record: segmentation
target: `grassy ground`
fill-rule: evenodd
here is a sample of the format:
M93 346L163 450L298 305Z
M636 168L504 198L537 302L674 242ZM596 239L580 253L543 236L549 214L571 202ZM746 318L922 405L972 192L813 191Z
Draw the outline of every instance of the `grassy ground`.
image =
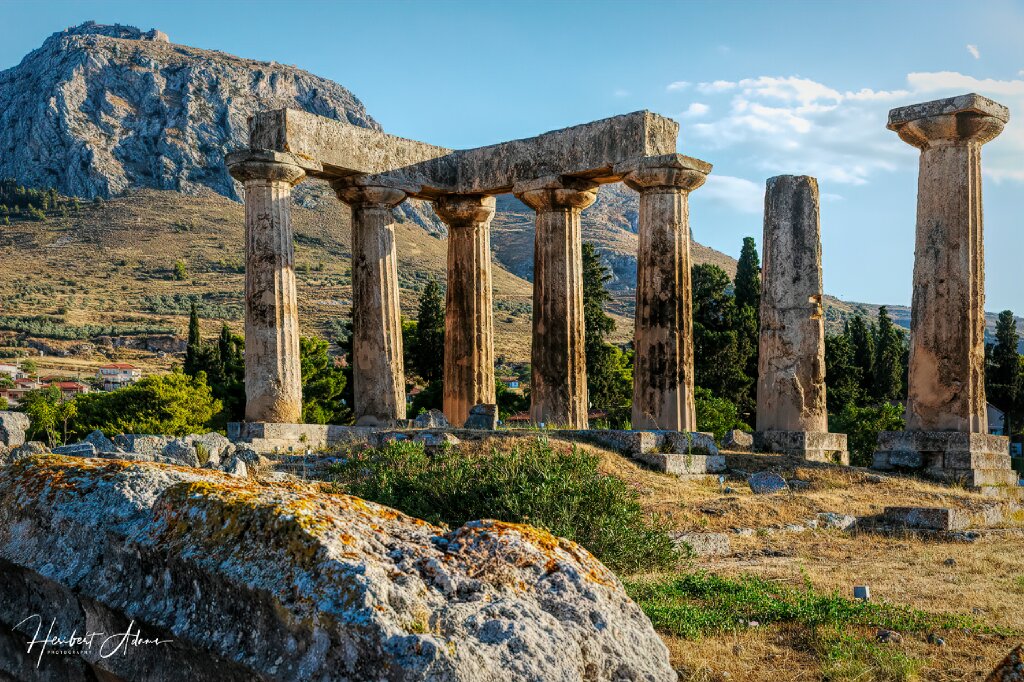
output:
M686 481L648 470L619 455L596 447L581 444L578 448L598 456L600 470L621 479L636 492L645 511L661 516L672 530L727 532L731 540L731 553L716 557L689 557L675 571L623 575L624 583L665 639L681 679L704 682L723 680L943 681L981 680L1024 635L1024 617L1017 605L1024 594L1024 536L1017 531L987 532L973 544L899 535L819 529L796 533L777 530L827 511L868 517L891 505L952 506L976 510L991 500L963 490L900 477L877 477L862 469L806 465L781 456L727 454L729 466L737 473L725 483L735 490L724 494L716 480ZM741 474L766 469L808 482L806 488L785 495L753 496ZM515 447L516 438L460 445L469 453ZM867 604L851 599L854 585L869 585L873 600ZM876 637L880 627L898 632L900 641L879 642ZM554 449L568 451L573 445L552 440ZM747 537L732 532L733 527L754 529Z

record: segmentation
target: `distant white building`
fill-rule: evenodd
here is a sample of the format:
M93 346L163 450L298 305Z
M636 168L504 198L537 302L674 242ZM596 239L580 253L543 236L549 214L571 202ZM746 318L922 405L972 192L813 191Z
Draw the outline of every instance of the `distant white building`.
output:
M97 380L101 382L104 391L113 391L127 386L136 382L142 378L142 370L128 363L115 363L106 365L100 367L97 373Z
M18 365L8 364L0 364L0 375L3 375L12 380L25 377Z

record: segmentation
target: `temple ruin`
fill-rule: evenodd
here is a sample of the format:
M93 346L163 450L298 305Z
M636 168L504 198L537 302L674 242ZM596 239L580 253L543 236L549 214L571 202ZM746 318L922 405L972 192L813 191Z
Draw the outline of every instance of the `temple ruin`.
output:
M511 192L536 212L533 310L531 419L537 425L572 430L589 428L584 349L580 213L594 202L600 184L622 182L639 193L633 430L695 433L688 195L704 183L712 164L676 153L678 123L645 110L487 147L454 151L291 109L261 112L251 122L250 148L227 155L231 174L244 184L246 217L246 420L252 436L269 438L301 420L301 385L290 203L291 188L306 177L325 178L352 212L353 377L357 426L387 426L406 419L406 407L393 208L409 198L429 200L449 230L443 406L449 423L461 427L473 407L495 401L490 235L496 195ZM976 94L891 110L888 126L921 151L907 432L881 434L874 464L880 468L912 468L977 486L1015 483L1009 464L1007 439L987 435L983 378L984 336L980 147L1000 133L1009 116L1006 108ZM764 265L756 439L760 448L827 462L848 462L845 435L828 433L825 401L821 255L817 181L809 176L770 178L765 199Z

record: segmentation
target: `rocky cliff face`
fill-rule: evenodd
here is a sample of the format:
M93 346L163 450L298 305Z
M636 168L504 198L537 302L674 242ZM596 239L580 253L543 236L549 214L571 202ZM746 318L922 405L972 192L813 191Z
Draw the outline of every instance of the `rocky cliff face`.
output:
M365 127L380 128L353 94L335 83L290 66L240 58L228 54L173 44L164 33L123 26L103 26L90 22L52 35L17 66L0 73L0 177L13 177L30 186L55 186L61 193L89 198L110 196L131 188L171 189L194 195L209 190L236 199L236 187L223 164L225 151L245 145L248 133L247 118L259 109L293 107Z

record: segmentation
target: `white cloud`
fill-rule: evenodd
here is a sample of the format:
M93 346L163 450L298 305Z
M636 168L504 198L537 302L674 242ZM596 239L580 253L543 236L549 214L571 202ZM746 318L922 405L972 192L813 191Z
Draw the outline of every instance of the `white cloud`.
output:
M1014 111L1024 110L1024 79L977 78L953 71L909 73L904 87L890 90L867 88L844 90L798 76L760 76L731 81L721 80L696 84L695 89L705 95L697 110L689 109L680 116L685 153L694 153L714 163L717 151L728 150L731 160L742 165L747 178L761 178L784 173L814 175L834 189L836 185L862 185L897 169L914 169L918 152L885 128L889 108L973 91L994 98ZM1001 136L985 148L984 176L996 182L1024 182L1024 173L1019 160L1024 157L1024 123L1012 118ZM736 183L727 181L714 190L737 189ZM751 203L740 198L739 202L749 208Z
M704 103L696 102L692 102L685 111L679 114L677 118L698 118L704 116L710 111L710 107Z
M671 92L674 91L681 91L686 89L692 84L687 81L675 81L666 86L666 90Z
M697 192L692 195L695 199L702 199L717 203L728 205L739 212L757 214L763 212L764 196L764 186L743 178L711 173L707 178L705 185Z
M630 91L621 88L613 91L613 96L618 98L627 97L631 94Z
M980 59L980 54L979 50L976 45L971 44L967 44L966 47L967 50L975 60Z

